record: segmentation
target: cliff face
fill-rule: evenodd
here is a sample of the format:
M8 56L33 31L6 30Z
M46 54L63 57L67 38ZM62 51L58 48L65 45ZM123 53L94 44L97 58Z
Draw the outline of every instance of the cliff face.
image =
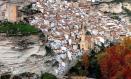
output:
M127 2L124 2L123 5L124 8L126 8L131 11L131 3Z
M40 62L45 62L41 60L43 59L43 57L46 53L45 47L40 45L39 40L37 36L30 36L28 37L7 37L9 38L5 37L1 37L0 44L0 61L1 65L0 70L0 74L8 72L15 74L18 74L30 71L33 73L35 72L39 73L38 72L37 70L42 69L36 66L40 66L42 63L38 63L38 60ZM37 63L39 64L33 65L36 63ZM28 42L25 42L26 40ZM21 43L22 40L22 45ZM25 41L23 41L24 39ZM26 45L26 49L25 47Z
M106 12L111 14L115 14L120 17L122 17L122 19L125 19L129 26L130 24L131 26L131 2L130 2L127 0L128 1L123 2L125 1L117 3L116 2L112 2L104 3L106 2L102 3L99 3L101 4L97 6L100 8L97 8L101 11L106 13ZM124 16L124 17L123 18L123 16Z
M50 50L47 51L47 47L44 46L46 45L42 45L41 41L40 41L38 36L34 36L30 35L32 36L20 37L8 37L0 36L0 75L4 76L6 73L6 75L8 74L13 76L16 75L20 76L20 75L25 73L25 75L27 74L34 73L30 75L34 77L31 79L40 79L38 78L34 78L37 73L37 76L41 74L41 73L48 72L60 77L64 75L65 75L69 68L75 64L76 63L76 59L69 63L68 59L66 54L58 54L52 55L48 54ZM26 77L22 76L22 79L26 79L30 77ZM64 58L65 59L63 63L61 59L62 58ZM65 67L65 65L68 65L68 67ZM72 57L75 58L75 57L76 56ZM62 64L62 66L59 65ZM65 68L63 68L64 65ZM59 75L58 73L59 71ZM62 71L61 69L62 68ZM28 72L30 73L27 73Z
M103 3L99 5L101 11L106 12L116 13L120 13L124 12L123 8L125 8L131 11L131 3L124 2L122 3Z
M117 3L113 4L101 3L103 4L99 4L101 5L99 6L101 11L104 12L119 13L123 12L122 5L122 3L116 4Z
M55 1L51 2L53 3L47 1L41 0L42 2L34 4L32 4L42 12L45 12L34 15L31 16L34 18L29 18L29 20L30 24L34 25L39 28L41 29L44 34L48 35L48 44L54 51L55 55L51 56L46 56L47 53L45 49L45 46L41 44L41 41L40 41L38 36L17 37L4 37L0 36L0 65L1 63L0 70L0 74L2 74L8 72L13 74L14 75L23 73L28 72L41 74L39 73L44 72L48 72L52 73L56 75L64 75L68 70L74 63L77 59L79 55L80 57L82 53L81 51L77 45L80 41L81 37L81 27L83 20L86 24L85 25L86 29L90 32L93 38L91 39L86 38L94 43L98 44L104 43L106 38L114 40L114 37L118 39L121 34L126 34L127 30L125 27L128 25L126 19L124 18L130 19L130 17L121 14L125 12L124 8L123 7L129 10L131 9L130 3L111 3L109 2L113 0L102 0L103 3L101 3L98 5L88 5L88 3L82 6L80 6L78 2L74 2L75 7L72 7L72 3L64 2L61 4L55 3ZM103 13L109 13L121 15L116 19L113 19L109 16ZM120 17L121 21L117 19Z

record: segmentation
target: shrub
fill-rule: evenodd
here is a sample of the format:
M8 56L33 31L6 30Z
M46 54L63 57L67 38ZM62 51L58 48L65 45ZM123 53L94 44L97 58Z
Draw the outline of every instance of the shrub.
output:
M90 31L88 31L87 30L86 35L91 35Z
M78 61L76 65L72 67L69 71L69 75L73 75L73 76L77 75L78 76L83 76L87 75L88 71L87 73L87 70L84 69L84 66L83 66L81 61Z
M41 75L41 79L57 79L57 77L49 73L45 73Z
M5 33L10 36L15 35L15 36L20 35L26 35L37 34L38 33L38 29L34 27L29 24L21 22L16 23L4 22L0 24L0 33Z
M115 19L120 21L121 19L119 16L115 15L111 16L112 19Z
M49 56L52 55L50 56L54 55L54 52L52 48L48 46L45 46L46 51L46 53L47 51L46 56Z
M100 68L96 57L97 53L93 50L91 50L89 54L90 54L89 59L89 63L88 72L89 72L88 76L91 77L98 79L100 78L100 73L101 75L100 70Z
M124 1L125 0L114 0L111 2L120 3Z
M123 10L126 12L127 16L131 16L131 11L126 8L123 7Z

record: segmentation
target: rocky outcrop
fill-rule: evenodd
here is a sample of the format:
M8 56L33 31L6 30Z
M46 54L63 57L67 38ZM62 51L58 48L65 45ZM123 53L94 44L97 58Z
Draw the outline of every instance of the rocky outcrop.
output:
M123 7L131 11L131 3L125 2L123 3Z
M122 8L125 8L129 10L130 12L131 10L131 3L129 2L124 2L122 3L102 3L99 5L97 6L99 6L99 10L103 12L107 12L116 13L120 13L124 12L124 9ZM104 2L103 0L102 2Z
M117 3L112 4L102 3L102 5L101 3L99 7L100 11L105 12L117 13L121 13L123 11L122 7L122 3L116 4Z
M33 67L34 69L33 74L34 72L34 71L38 70L36 65L34 64L37 62L31 62L34 61L32 57L32 59L28 59L31 58L33 55L38 56L42 56L34 60L38 62L40 60L42 60L46 53L46 51L44 47L45 46L42 46L40 45L38 36L29 36L27 37L8 37L8 38L6 37L2 39L1 38L0 45L0 60L1 64L0 69L0 74L6 73L7 71L12 73L14 74L18 74L30 71L33 71L28 69L31 69ZM24 39L27 39L29 44L30 41L30 45L28 45L26 46L28 47L23 49L23 47L21 48L20 44L19 46L18 43L20 41ZM37 64L37 65L41 65L39 64L41 63ZM28 63L29 62L31 63Z
M40 75L42 73L48 72L53 74L57 76L61 76L65 75L68 70L68 68L73 67L71 66L75 65L77 59L74 57L77 55L71 56L75 59L69 63L69 61L67 55L62 53L63 54L55 54L54 52L54 55L46 54L49 53L46 48L43 44L38 36L34 36L30 35L32 36L20 37L8 37L0 36L1 37L0 42L0 75L2 75L6 73L10 73L12 75L20 75L20 74L29 72L30 73L34 73L38 75ZM64 56L64 61L65 62L61 61L63 58ZM23 78L21 79L27 79L25 78L21 77ZM37 79L39 79L40 78L35 78ZM69 65L68 66L68 67L65 66ZM34 78L30 78L33 79L35 79ZM61 65L62 63L62 67ZM27 78L29 78L28 76ZM26 45L23 45L24 44ZM24 47L25 46L27 47Z

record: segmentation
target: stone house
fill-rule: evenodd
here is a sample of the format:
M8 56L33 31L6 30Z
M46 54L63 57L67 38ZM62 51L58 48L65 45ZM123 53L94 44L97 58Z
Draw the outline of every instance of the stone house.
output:
M11 22L16 22L16 21L20 20L20 17L19 16L18 8L24 4L22 4L23 2L28 3L26 1L28 1L28 0L2 0L0 1L0 20L7 20ZM21 5L22 4L22 5Z
M16 4L12 4L8 3L7 6L7 11L5 13L5 17L8 21L12 22L16 22L17 20L17 14L18 16L17 11L17 5Z

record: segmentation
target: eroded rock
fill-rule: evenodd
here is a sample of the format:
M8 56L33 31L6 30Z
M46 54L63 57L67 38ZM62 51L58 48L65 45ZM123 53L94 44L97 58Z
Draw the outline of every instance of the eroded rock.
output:
M117 13L121 13L123 11L122 6L122 4L121 3L117 4L116 3L112 4L102 3L104 4L100 4L100 11L105 12Z

